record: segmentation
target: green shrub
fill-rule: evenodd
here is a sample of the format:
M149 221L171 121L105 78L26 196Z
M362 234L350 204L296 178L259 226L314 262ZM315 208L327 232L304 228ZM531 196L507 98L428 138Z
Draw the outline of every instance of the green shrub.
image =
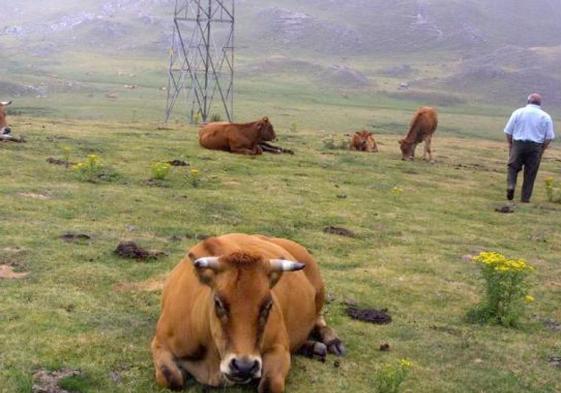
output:
M402 359L396 364L389 364L384 366L377 374L375 380L375 388L377 393L398 393L401 385L407 377L412 366L412 362L406 359Z
M555 183L553 178L552 177L548 177L545 181L545 186L547 198L549 202L557 203L561 203L561 190Z
M494 252L483 252L472 259L480 268L482 277L485 282L485 300L468 313L468 320L479 322L493 322L508 327L516 326L524 310L525 304L533 302L534 298L528 294L529 285L527 281L528 277L535 269L523 259L508 259L504 255Z
M167 178L167 177L170 173L172 167L169 163L165 162L156 162L151 165L151 168L152 178L158 180L163 180Z

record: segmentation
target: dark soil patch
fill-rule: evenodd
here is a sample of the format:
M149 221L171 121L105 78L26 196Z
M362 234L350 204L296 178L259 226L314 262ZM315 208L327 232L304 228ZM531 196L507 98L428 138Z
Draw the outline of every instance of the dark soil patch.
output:
M158 259L168 255L164 252L160 251L146 250L141 247L132 241L124 241L119 243L119 244L115 250L114 253L123 258L130 259L143 260Z
M506 205L499 207L495 208L495 211L500 213L507 214L514 213L515 211L513 206Z
M195 233L195 234L190 233L186 233L185 236L186 239L192 239L201 241L209 238L213 235Z
M60 239L61 239L67 242L81 242L91 240L91 236L83 233L81 233L68 232L61 235Z
M392 322L392 318L388 313L387 309L378 310L374 309L363 309L353 306L351 306L346 309L346 314L353 319L365 322L376 324L388 324Z
M172 160L167 162L169 165L177 167L185 167L191 165L185 161L175 159L177 160Z
M559 368L561 369L561 356L554 355L556 356L551 356L548 361L548 362L552 367Z
M59 382L66 378L79 376L81 373L80 371L71 369L62 369L60 370L50 372L46 370L41 370L35 373L33 377L34 382L32 388L32 393L70 393L59 386Z
M170 186L170 185L161 180L155 179L149 179L144 181L144 184L148 186L153 187L169 188Z
M329 226L323 229L324 233L332 234L346 237L350 237L352 238L356 237L356 234L350 230L347 229L342 227Z
M545 319L543 322L544 326L549 330L555 332L561 332L561 322L551 319Z
M56 159L52 157L50 157L46 159L47 163L54 165L65 166L67 166L66 167L75 165L77 163L72 162L68 162L65 160Z

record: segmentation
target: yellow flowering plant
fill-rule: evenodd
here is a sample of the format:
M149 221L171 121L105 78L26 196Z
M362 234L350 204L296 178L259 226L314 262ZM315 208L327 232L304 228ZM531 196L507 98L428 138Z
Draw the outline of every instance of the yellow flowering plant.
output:
M86 157L86 160L77 164L73 168L77 174L81 181L95 182L99 177L103 170L103 166L99 157L95 154L91 154Z
M414 363L407 359L400 359L397 363L385 365L377 374L375 378L375 391L378 393L398 393L402 384L407 377Z
M168 176L170 172L172 167L170 163L164 162L156 162L151 165L151 168L152 178L158 180L164 180Z
M193 168L189 171L188 176L188 178L192 186L195 188L199 186L201 181L201 174L200 170Z
M535 269L523 259L510 259L497 252L482 252L472 260L479 266L485 285L485 300L468 313L468 319L480 322L494 322L507 327L516 326L523 312L525 304L532 303L535 299L528 294L529 286L527 278Z

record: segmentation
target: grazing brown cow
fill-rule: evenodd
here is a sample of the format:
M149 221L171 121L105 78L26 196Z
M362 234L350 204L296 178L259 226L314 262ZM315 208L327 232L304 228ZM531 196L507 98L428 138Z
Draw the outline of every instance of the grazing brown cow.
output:
M10 129L6 119L6 110L5 108L13 102L11 101L7 101L9 102L0 102L0 135L8 135L11 133L11 129Z
M360 131L355 133L352 137L350 149L352 150L368 152L378 152L378 148L373 136L373 133L366 131Z
M199 137L200 145L208 149L215 150L220 150L249 155L256 155L260 154L264 151L259 145L265 142L275 140L276 136L274 129L268 118L264 118L255 122L243 124L237 124L226 122L218 122L210 123L202 127L199 133Z
M438 119L436 110L429 107L422 107L417 111L412 120L409 131L405 139L400 140L399 142L401 146L402 158L404 160L414 160L416 145L424 141L424 152L423 157L425 160L428 153L429 161L433 161L431 146L431 141L438 124Z
M337 355L344 354L344 347L333 330L327 326L321 314L325 296L324 286L317 263L304 247L289 240L256 235L230 234L206 239L192 248L185 259L173 270L164 287L161 314L151 346L157 382L164 387L179 389L185 386L187 376L191 375L200 383L211 386L226 386L246 383L260 378L258 392L284 393L285 379L291 366L291 353L301 350L309 355L324 357L328 351ZM311 335L319 341L311 340Z

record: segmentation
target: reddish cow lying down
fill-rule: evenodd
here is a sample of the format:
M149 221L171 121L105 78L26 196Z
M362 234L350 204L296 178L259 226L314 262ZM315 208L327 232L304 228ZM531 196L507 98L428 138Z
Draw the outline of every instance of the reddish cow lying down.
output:
M368 152L378 152L378 148L373 136L373 133L366 131L360 131L355 133L352 137L350 149L352 150Z
M264 118L255 122L243 124L238 124L226 122L218 122L210 123L202 127L199 132L199 140L202 147L213 150L219 150L248 155L257 155L263 152L262 148L259 145L268 141L272 141L276 139L276 135L273 127L268 118Z
M193 247L185 258L172 272L164 288L161 314L151 346L157 382L162 386L174 389L184 388L188 374L202 384L216 387L247 383L253 380L260 380L258 392L284 393L285 380L291 366L291 353L300 350L310 355L325 357L327 351L342 356L344 348L334 331L327 325L321 314L325 298L325 290L317 263L304 247L289 240L255 235L232 234L207 239Z
M426 159L427 153L430 161L433 161L431 146L432 137L438 125L438 117L435 109L428 107L421 107L415 114L412 120L409 131L406 137L399 141L401 148L403 160L413 160L415 155L415 150L418 143L425 142L423 159Z
M10 135L11 131L7 122L6 117L6 112L5 108L10 105L13 101L9 101L7 102L0 102L0 135Z

